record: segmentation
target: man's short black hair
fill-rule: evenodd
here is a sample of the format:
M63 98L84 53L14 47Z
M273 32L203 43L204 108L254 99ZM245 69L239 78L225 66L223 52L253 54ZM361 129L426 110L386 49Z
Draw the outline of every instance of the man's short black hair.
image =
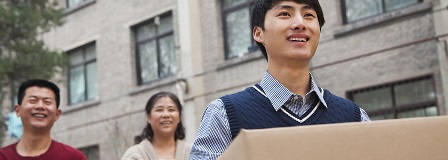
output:
M288 1L288 0L256 0L253 4L251 12L251 30L253 30L255 26L257 26L264 30L264 23L266 14L268 10L269 10L276 5L283 1ZM323 24L324 26L325 20L323 14L323 12L318 0L290 0L289 1L293 1L298 3L307 4L309 5L316 11L319 24L322 29ZM268 59L265 47L261 44L262 43L256 42L266 60L268 60Z
M57 85L49 81L41 79L33 79L23 82L19 88L18 95L18 104L21 105L21 103L25 95L26 89L36 86L38 87L47 88L53 91L55 95L56 101L56 107L59 108L60 100L60 91Z

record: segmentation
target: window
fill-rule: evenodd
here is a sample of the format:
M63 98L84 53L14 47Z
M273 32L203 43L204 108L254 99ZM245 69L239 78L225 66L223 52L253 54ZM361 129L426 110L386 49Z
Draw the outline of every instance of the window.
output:
M69 104L73 104L84 101L96 99L98 96L97 72L96 59L95 42L68 52L70 60L69 77Z
M135 26L134 30L136 41L137 64L138 80L138 85L148 83L152 81L170 76L175 74L177 69L176 64L175 50L174 46L173 25L171 12L158 16L140 25Z
M356 103L367 112L372 120L417 117L436 116L438 115L436 95L432 76L421 77L413 79L375 87L352 91L348 92L348 97Z
M73 8L82 4L88 0L67 0L67 8Z
M89 160L97 160L101 159L99 157L99 149L98 145L94 145L96 146L92 146L78 149L86 156L86 158Z
M390 11L411 5L420 2L420 0L343 0L342 2L342 6L345 13L344 19L344 23L349 23L358 20L373 16Z
M240 57L252 51L256 50L256 45L252 38L252 31L250 28L250 13L251 3L254 0L222 0L222 9L224 30L226 59L228 59L236 57Z

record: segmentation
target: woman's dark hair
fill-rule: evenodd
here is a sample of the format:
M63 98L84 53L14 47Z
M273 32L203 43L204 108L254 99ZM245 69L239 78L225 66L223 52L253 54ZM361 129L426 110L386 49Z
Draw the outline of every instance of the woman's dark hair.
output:
M175 94L168 92L159 92L150 97L146 104L145 110L147 115L150 115L152 109L157 101L158 100L163 97L169 97L176 105L178 109L179 113L179 122L174 135L175 140L180 139L182 139L181 140L185 138L185 129L182 123L182 106L178 98ZM150 124L148 122L147 125L143 130L141 137L141 138L145 138L151 141L152 141L154 134L154 133Z
M59 108L60 100L60 91L57 85L49 81L41 79L33 79L23 82L19 88L17 101L20 106L25 95L26 89L36 86L37 87L46 88L52 90L55 95L56 107Z
M250 19L251 26L251 30L253 30L255 26L257 26L264 30L264 25L266 13L273 7L283 1L288 1L286 0L256 0L253 4L251 11L251 21ZM325 21L322 9L318 0L289 0L299 3L307 4L311 6L316 12L319 24L322 29L323 24L324 25ZM256 43L266 60L268 60L266 49L262 43L256 42Z

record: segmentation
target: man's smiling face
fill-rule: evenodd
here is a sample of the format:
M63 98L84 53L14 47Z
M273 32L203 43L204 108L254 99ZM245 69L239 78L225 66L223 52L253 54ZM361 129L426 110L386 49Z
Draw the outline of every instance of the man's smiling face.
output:
M55 93L50 89L36 86L33 86L26 89L24 98L22 100L21 105L16 105L15 108L17 114L21 119L25 130L29 130L28 129L32 130L36 129L39 130L46 129L50 130L53 125L55 121L57 121L62 111L57 108L55 97Z
M274 6L266 13L264 25L264 30L257 26L254 30L254 39L264 45L266 49L269 61L287 62L289 60L309 60L313 57L318 45L320 37L320 27L316 12L310 5L299 3L292 1L283 1Z

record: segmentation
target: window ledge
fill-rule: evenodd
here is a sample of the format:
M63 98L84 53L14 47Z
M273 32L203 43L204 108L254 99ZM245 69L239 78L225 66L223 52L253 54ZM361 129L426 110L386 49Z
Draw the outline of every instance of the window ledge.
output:
M98 105L99 103L100 105L100 101L97 99L93 100L90 100L78 103L75 104L62 107L61 108L63 114L64 114L76 111L82 109Z
M96 2L96 0L89 0L85 2L84 2L81 4L77 6L71 8L67 8L65 14L66 15L68 15L82 9L83 8L84 8Z
M337 37L343 36L372 26L387 22L394 19L411 15L422 12L431 10L433 4L429 3L421 3L419 4L413 5L405 8L385 13L379 15L374 17L351 23L344 25L341 27L335 30L334 36Z
M135 95L143 92L149 90L163 86L170 85L174 84L177 80L176 76L173 75L165 78L153 81L146 84L141 84L143 85L138 86L134 89L131 91L130 91L129 95Z
M264 58L264 57L258 49L257 51L251 52L241 57L238 57L226 60L224 63L218 65L217 71L222 70L236 66L253 61Z

